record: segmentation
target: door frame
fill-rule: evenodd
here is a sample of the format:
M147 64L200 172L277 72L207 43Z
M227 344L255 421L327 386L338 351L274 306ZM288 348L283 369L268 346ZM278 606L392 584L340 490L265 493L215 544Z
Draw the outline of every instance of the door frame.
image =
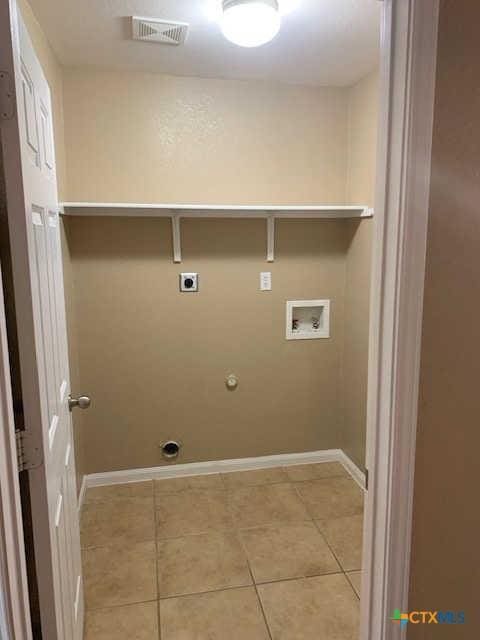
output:
M361 640L395 640L406 637L406 627L391 621L394 610L408 611L415 457L425 272L426 260L439 10L439 0L384 0L380 81L381 95L375 212L374 258L371 294L366 464L369 474L364 530L361 614Z
M10 372L9 354L8 350L5 307L0 266L0 593L5 616L3 628L0 626L0 633L5 634L5 640L32 640L32 635L21 502L18 471L18 466ZM11 16L16 14L16 7L12 1L6 2L0 0L0 70L8 72L11 80L12 76L10 72L13 68L12 47L12 27ZM10 118L5 119L0 113L0 143L5 131L4 123L10 123ZM17 184L18 198L17 206L23 199L21 185ZM5 96L1 95L1 104L5 107ZM0 170L4 172L3 161L0 161ZM6 197L2 191L1 198ZM2 178L7 179L4 173ZM2 206L8 203L2 202Z
M17 459L15 429L12 398L5 312L1 271L0 267L0 640L32 640L25 552Z
M374 254L371 302L367 444L367 464L370 474L366 505L361 612L361 640L394 640L405 637L406 629L389 621L394 608L408 610L408 600L414 469L427 230L439 0L383 0L380 133L378 150ZM9 551L7 560L14 570L5 576L0 563L0 584L11 621L20 630L13 635L16 640L31 639L26 581L25 560L22 546L21 517L15 449L12 441L13 415L8 413L9 383L8 357L2 323L3 297L0 302L1 359L0 364L0 438L9 444L0 460L1 512L5 529L16 534L16 544ZM16 15L16 0L3 0L0 4L0 23L8 27L11 15ZM0 45L0 67L7 70L14 68L6 46ZM7 127L16 121L7 119L2 122ZM3 486L7 487L7 499L4 498Z

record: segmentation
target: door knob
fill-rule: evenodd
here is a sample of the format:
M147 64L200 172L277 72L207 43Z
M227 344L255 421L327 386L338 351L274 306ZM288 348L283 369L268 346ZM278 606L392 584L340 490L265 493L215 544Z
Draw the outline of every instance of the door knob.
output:
M77 398L72 398L72 396L69 396L68 403L69 410L72 411L76 407L83 409L87 409L91 405L91 401L90 396L82 395Z

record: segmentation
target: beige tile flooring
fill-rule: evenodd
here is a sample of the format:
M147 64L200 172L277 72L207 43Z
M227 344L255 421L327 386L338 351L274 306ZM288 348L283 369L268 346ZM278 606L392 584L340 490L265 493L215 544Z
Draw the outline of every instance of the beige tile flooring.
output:
M363 493L339 463L317 464L171 479L94 488L88 490L82 512L81 529L86 609L85 640L318 640L356 640L358 636Z

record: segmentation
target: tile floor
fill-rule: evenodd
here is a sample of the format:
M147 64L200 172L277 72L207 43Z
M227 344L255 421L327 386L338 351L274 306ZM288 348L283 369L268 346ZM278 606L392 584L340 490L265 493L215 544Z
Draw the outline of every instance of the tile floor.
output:
M358 636L363 493L339 463L318 464L155 481L93 488L87 492L81 521L86 608L85 640L319 640L356 640Z

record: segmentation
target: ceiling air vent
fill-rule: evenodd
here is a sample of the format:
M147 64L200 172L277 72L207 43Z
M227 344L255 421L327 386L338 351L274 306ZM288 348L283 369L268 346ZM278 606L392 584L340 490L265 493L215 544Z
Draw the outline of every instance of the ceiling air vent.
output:
M167 21L151 18L134 17L132 16L133 38L139 40L174 45L181 45L185 40L189 24L175 21Z

